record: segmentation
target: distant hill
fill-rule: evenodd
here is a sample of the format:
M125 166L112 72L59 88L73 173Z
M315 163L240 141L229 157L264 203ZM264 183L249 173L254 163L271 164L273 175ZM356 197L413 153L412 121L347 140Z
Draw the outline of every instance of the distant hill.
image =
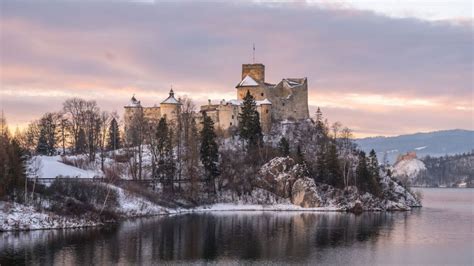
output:
M361 149L368 152L372 149L376 150L380 163L382 161L386 152L388 161L393 164L399 154L403 154L410 151L415 151L419 159L428 155L434 157L438 157L448 155L460 154L473 151L474 149L474 131L456 129L454 130L447 130L424 133L419 133L404 135L393 137L372 137L354 140Z

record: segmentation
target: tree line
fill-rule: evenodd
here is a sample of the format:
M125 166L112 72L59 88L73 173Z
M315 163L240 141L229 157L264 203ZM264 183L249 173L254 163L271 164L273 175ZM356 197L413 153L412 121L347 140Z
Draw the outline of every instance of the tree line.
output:
M24 176L26 159L34 155L86 155L90 162L99 161L104 174L110 172L105 163L107 156L126 165L127 174L133 179L139 180L152 178L162 185L163 191L174 193L185 191L193 198L197 198L203 190L210 194L214 194L220 190L231 190L239 194L248 193L253 189L252 180L262 165L277 156L289 156L294 158L297 163L304 165L308 175L317 182L329 184L342 189L348 186L356 186L362 191L366 191L378 196L380 192L379 181L379 167L375 152L371 151L368 156L357 148L351 140L352 134L351 130L337 122L330 125L319 108L311 121L302 125L291 137L282 135L280 131L263 135L259 115L254 97L248 91L240 108L238 129L228 138L220 134L211 117L204 112L200 117L196 115L195 106L191 99L186 98L180 99L180 107L175 119L162 118L155 120L146 117L143 111L134 112L130 118L125 132L121 131L117 114L102 111L95 102L76 98L66 100L61 111L44 114L40 119L29 124L26 130L15 133L15 139L2 133L2 150L9 151L19 165L23 165L23 169L16 169L23 175L13 171L7 176L7 170L2 171L1 182L6 184L16 179L8 176ZM9 154L2 154L0 160L1 166L12 165L7 159ZM121 154L109 153L120 149Z

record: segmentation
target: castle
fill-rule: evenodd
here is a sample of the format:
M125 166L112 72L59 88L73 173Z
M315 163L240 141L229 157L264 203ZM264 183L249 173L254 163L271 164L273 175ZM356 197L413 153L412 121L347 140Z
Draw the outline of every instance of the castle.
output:
M255 98L258 111L263 132L267 133L272 129L272 124L283 121L295 121L309 119L308 98L308 85L307 78L288 78L282 79L278 84L273 84L265 82L265 65L256 63L254 64L243 64L242 68L241 81L236 85L237 95L237 99L228 101L222 100L216 104L212 104L210 100L207 105L200 106L200 112L196 115L196 119L200 120L204 112L214 121L215 127L224 131L239 125L238 116L243 99L248 91ZM133 96L130 103L124 107L125 111L124 118L126 130L132 116L137 112L142 112L145 118L154 121L158 121L161 117L165 117L171 121L175 121L181 109L181 104L180 100L175 98L172 88L168 97L160 103L160 106L146 107L141 106L141 103Z

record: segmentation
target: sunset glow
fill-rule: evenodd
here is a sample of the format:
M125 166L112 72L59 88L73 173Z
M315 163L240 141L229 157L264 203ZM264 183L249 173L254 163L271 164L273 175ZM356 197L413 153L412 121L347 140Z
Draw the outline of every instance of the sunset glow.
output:
M438 7L433 7L432 12L424 15L415 7L412 14L403 15L404 6L394 6L391 13L382 7L366 8L372 1L364 1L366 5L350 1L341 2L340 6L306 3L267 4L259 2L242 2L237 4L126 2L18 2L2 1L0 8L1 106L11 127L23 127L46 112L60 110L62 101L71 97L94 99L106 110L122 112L122 108L134 93L145 105L157 104L166 97L171 84L179 96L190 96L199 105L210 99L214 101L235 98L235 86L240 80L240 64L252 62L252 44L256 43L256 61L266 64L267 81L274 82L287 77L308 77L310 113L319 105L330 122L339 121L355 130L356 136L391 135L456 128L473 129L473 23L456 23L459 19L471 21L461 10L447 10L443 14ZM468 9L470 4L462 2Z

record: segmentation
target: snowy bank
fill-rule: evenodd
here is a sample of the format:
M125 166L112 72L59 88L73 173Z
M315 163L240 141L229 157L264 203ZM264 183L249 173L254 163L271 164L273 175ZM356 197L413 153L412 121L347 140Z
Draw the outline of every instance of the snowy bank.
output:
M41 212L36 210L31 206L27 206L16 203L9 203L0 201L0 231L17 231L26 230L49 229L72 228L95 226L103 224L101 222L93 221L89 219L66 217L55 214L51 212Z

